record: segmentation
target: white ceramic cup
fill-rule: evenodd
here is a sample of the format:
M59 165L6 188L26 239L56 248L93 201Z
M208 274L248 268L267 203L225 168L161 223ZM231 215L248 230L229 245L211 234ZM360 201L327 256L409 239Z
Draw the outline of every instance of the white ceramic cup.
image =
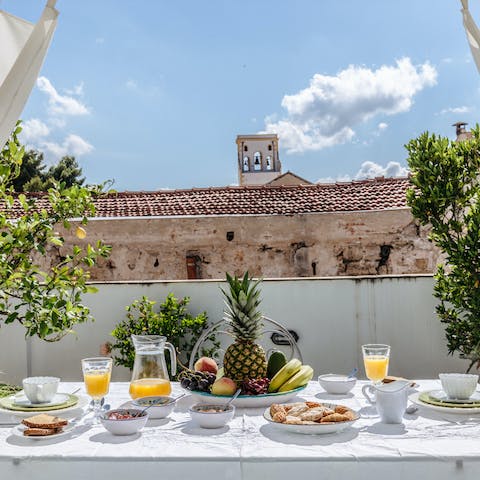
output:
M24 392L29 401L34 404L51 402L57 392L60 380L58 377L29 377L22 380Z
M362 388L362 392L371 404L376 404L377 410L383 423L392 424L399 424L403 423L403 416L407 407L408 399L409 389L405 387L394 391L383 390L372 385L366 385ZM369 396L368 393L374 394L374 398Z
M479 375L473 374L443 373L438 375L441 381L442 388L449 398L457 399L461 400L470 398L476 390L479 378Z

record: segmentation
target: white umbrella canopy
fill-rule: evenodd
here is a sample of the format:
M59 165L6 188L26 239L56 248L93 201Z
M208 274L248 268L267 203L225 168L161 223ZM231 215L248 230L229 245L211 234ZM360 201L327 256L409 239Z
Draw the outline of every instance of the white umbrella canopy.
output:
M477 26L470 13L468 4L468 0L461 0L463 7L461 11L463 16L463 22L465 29L469 45L478 70L480 71L480 31Z
M0 146L0 151L7 141L17 122L38 76L54 33L57 23L58 11L54 8L57 0L49 0L39 21L35 24L31 23L0 10Z

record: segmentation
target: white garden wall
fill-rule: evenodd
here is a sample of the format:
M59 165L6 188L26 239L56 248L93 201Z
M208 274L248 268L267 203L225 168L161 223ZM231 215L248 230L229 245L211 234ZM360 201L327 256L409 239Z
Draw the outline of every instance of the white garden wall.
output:
M414 378L436 377L440 371L465 371L467 362L447 355L443 329L434 312L435 300L432 296L433 280L431 276L404 276L400 277L350 277L267 280L262 283L263 313L297 332L300 337L299 343L305 362L313 366L316 374L332 372L347 372L356 364L363 375L360 345L364 343L387 343L393 346L389 373ZM99 293L86 297L96 322L77 326L77 336L71 335L57 343L51 344L36 339L25 341L21 327L8 325L0 328L0 370L5 374L0 379L17 382L27 375L56 375L65 380L81 380L80 358L98 355L99 345L108 340L110 331L125 315L125 306L144 295L160 302L171 291L177 296L191 296L190 311L195 314L206 310L211 321L215 322L222 317L223 301L220 289L221 281L204 281L99 284ZM129 371L115 366L113 380L129 380Z

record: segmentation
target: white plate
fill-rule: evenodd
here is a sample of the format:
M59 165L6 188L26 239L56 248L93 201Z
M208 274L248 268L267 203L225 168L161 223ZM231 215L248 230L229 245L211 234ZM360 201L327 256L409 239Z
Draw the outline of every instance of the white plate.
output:
M424 402L419 399L421 392L417 392L409 396L409 400L416 405L429 410L441 412L446 413L455 413L471 415L472 414L480 414L480 407L449 407L441 406L430 404Z
M232 403L235 407L242 408L257 408L270 406L274 403L285 403L294 398L299 393L307 387L305 386L286 392L281 392L259 395L239 395ZM232 396L215 395L208 393L183 389L185 391L193 396L197 402L218 405L226 403Z
M480 392L477 391L473 393L471 397L467 399L460 399L452 398L448 397L446 393L442 390L434 390L429 392L429 396L433 399L441 402L456 403L460 404L479 403L480 401Z
M271 417L269 409L264 412L264 418L278 429L288 432L311 435L320 435L341 432L353 424L359 418L358 413L356 419L349 421L324 424L319 423L314 425L312 424L300 425L286 424L273 421ZM334 409L337 405L326 403L321 403L328 408Z
M12 435L26 439L33 440L42 440L57 439L69 435L74 430L75 426L73 425L68 425L64 427L62 432L50 435L42 436L26 436L23 434L24 430L27 428L29 428L22 424L13 427L11 431Z
M16 396L13 402L15 406L26 407L48 407L62 404L70 399L70 395L62 393L57 393L50 402L37 403L33 403L24 395Z
M69 412L73 412L79 409L83 409L90 402L90 398L85 396L78 396L78 400L77 404L70 407L65 408L56 410L48 410L44 412L40 410L35 410L34 412L24 411L8 410L10 409L0 408L0 413L20 418L25 418L42 413L46 413L51 415L55 415L64 416L64 414L68 414Z

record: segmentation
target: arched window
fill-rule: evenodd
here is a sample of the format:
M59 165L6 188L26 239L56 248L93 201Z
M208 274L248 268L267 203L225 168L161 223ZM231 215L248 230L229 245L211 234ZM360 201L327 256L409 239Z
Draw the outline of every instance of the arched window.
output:
M250 169L249 158L248 156L244 156L243 159L243 171L249 171Z
M244 147L244 151L247 152L248 151L248 147L246 144Z
M261 153L257 151L256 153L255 151L253 158L254 170L258 171L262 169L262 160Z
M272 145L269 144L268 146L268 150L271 151L272 151Z
M272 170L272 159L270 155L266 156L266 170Z

